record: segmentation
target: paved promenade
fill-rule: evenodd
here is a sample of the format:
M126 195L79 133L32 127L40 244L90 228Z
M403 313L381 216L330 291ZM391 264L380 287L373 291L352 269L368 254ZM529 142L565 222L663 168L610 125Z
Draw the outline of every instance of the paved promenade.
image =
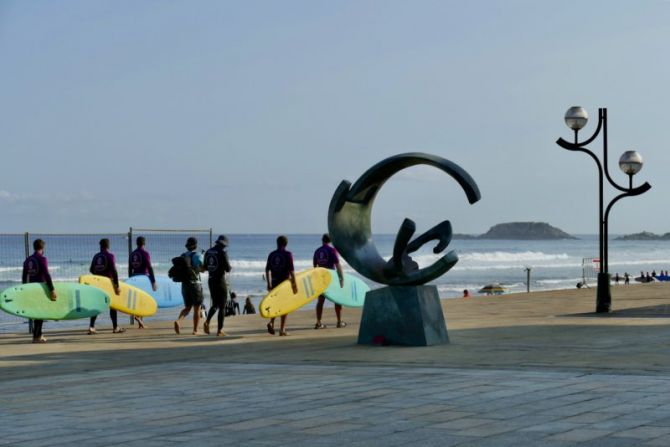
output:
M272 337L263 331L264 320L257 316L233 317L225 322L229 337L175 335L165 323L156 323L146 330L129 329L125 334L110 334L100 323L101 333L90 337L79 331L59 332L55 323L47 323L48 345L31 345L26 334L0 335L0 445L34 446L69 445L78 442L87 446L128 445L348 445L531 446L670 446L670 288L659 284L615 288L613 314L604 317L592 315L594 290L579 290L445 301L451 345L423 348L356 346L358 312L346 311L350 325L344 329L313 330L313 314L305 312L289 316L290 337ZM326 323L332 323L332 309L328 309Z

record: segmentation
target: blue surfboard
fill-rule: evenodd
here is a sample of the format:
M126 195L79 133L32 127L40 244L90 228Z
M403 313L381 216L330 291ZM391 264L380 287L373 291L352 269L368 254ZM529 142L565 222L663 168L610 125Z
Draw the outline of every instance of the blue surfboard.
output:
M366 294L371 288L362 280L356 276L344 272L344 287L340 287L338 275L335 270L329 270L332 278L329 287L324 293L327 299L337 304L347 307L363 307Z
M144 275L138 275L127 279L125 282L130 285L134 286L150 294L155 300L159 308L166 308L179 306L183 305L183 300L181 290L181 284L173 281L168 276L156 276L157 291L153 291L149 277Z

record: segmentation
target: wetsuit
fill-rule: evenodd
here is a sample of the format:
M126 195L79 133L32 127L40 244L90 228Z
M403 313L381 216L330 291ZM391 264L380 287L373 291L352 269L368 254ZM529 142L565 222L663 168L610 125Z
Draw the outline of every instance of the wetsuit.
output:
M117 288L119 287L118 275L115 263L115 257L112 253L105 249L95 255L92 260L89 272L95 275L109 277L112 281L113 285ZM117 312L116 310L110 307L110 318L113 325L113 329L116 329L118 325ZM90 327L94 329L97 316L90 317Z
M129 258L129 277L140 275L144 275L148 276L152 285L156 282L151 262L150 254L142 247L139 247L132 252Z
M46 283L49 291L54 291L54 286L48 270L48 265L47 258L36 251L23 262L22 283ZM41 338L42 334L43 320L33 320L33 337L37 339Z
M224 322L226 301L228 296L228 290L226 280L226 273L230 272L231 268L224 245L217 244L205 253L205 265L209 274L208 284L212 301L212 305L207 316L207 321L210 321L218 309L217 321L218 327L218 332L222 331Z

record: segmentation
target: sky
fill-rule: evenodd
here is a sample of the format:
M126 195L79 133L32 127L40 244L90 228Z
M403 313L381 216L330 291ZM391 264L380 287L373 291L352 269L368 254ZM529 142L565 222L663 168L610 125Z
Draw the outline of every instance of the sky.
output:
M347 1L318 0L254 1L22 1L0 0L0 232L91 232L124 231L130 226L148 228L209 228L228 233L320 233L326 231L328 203L341 180L355 181L372 165L391 155L422 151L441 156L463 167L477 182L483 199L471 206L456 181L440 171L423 166L397 173L381 190L373 212L373 231L395 234L405 216L415 220L420 231L450 219L455 233L482 233L496 223L518 221L544 221L573 234L598 233L597 165L585 154L565 151L554 141L572 136L562 117L573 104L585 107L592 118L581 133L586 138L595 130L599 107L608 107L609 172L620 184L628 181L616 164L621 153L634 148L646 161L634 184L648 181L653 188L644 195L619 201L610 213L610 233L670 232L670 215L665 208L670 187L668 138L670 2L661 0L537 2L533 0ZM602 138L588 146L602 155ZM606 185L606 201L614 197L616 190Z

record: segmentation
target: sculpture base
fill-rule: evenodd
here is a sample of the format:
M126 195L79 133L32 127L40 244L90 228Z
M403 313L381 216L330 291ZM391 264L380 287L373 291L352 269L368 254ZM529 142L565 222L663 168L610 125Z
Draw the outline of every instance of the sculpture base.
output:
M596 313L609 313L611 310L611 304L612 300L611 295L611 275L608 273L604 273L600 272L597 277L597 290Z
M436 286L391 286L367 292L358 337L358 344L389 344L411 346L429 346L449 343L446 324Z

